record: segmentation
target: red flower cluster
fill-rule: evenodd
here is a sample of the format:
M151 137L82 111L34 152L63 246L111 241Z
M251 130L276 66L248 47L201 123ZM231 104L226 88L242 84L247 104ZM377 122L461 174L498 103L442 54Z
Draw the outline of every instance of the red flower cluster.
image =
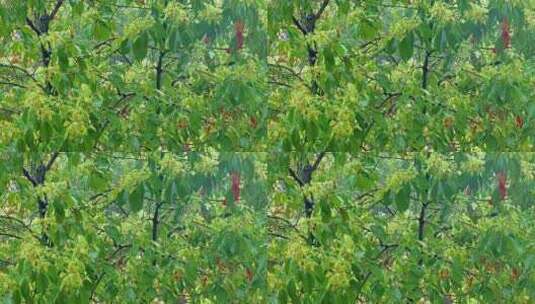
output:
M240 200L240 176L238 172L232 172L231 175L231 191L233 195L234 201L236 201L236 202Z
M507 18L504 18L501 25L502 31L501 35L504 46L504 48L510 48L511 46L511 39L509 23Z
M243 48L244 38L244 30L245 26L243 22L239 20L235 22L235 27L236 45L236 49L239 50Z
M502 200L504 200L506 198L507 194L507 185L506 187L507 178L505 172L502 171L497 173L498 183L498 189L501 201Z

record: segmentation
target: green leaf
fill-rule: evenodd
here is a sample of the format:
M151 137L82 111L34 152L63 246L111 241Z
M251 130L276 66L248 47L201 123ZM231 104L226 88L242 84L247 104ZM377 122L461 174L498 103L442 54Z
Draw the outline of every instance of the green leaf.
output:
M94 37L98 40L104 40L108 39L111 33L110 28L109 30L109 25L104 22L105 21L97 20L94 25L93 28L93 33Z
M137 37L132 46L134 57L137 61L140 61L145 58L146 54L147 54L148 48L149 35L145 32L144 32L138 37Z
M68 68L69 64L69 62L68 57L63 48L59 48L57 52L58 59L58 63L62 71L64 71Z
M406 61L407 60L411 58L413 54L414 44L414 37L412 33L409 33L399 44L398 46L400 55L402 59Z
M30 290L29 283L27 279L28 278L23 278L20 284L20 290L22 297L28 301L32 300L31 299L30 294Z
M130 209L134 212L137 212L141 210L143 206L144 194L144 183L142 183L136 187L129 196L129 205Z
M395 199L395 203L397 208L399 212L403 212L407 210L409 206L410 198L410 185L406 185L396 194Z
M176 51L177 43L177 39L178 33L175 27L170 32L167 38L167 47L172 51Z

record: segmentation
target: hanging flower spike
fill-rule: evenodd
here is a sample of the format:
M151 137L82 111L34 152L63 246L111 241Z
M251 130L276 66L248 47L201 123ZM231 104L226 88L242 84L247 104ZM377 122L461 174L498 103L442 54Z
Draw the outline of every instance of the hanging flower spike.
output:
M236 45L236 49L239 50L243 48L244 38L244 30L245 26L243 22L240 20L239 20L235 22L235 29Z
M233 197L236 202L240 200L240 176L238 172L232 172L231 175L231 189Z
M504 18L501 26L502 31L501 35L503 43L505 49L511 47L511 39L509 23L507 18Z
M503 172L499 172L497 173L498 183L498 190L500 195L500 199L503 200L506 198L507 194L507 190L506 181L507 183L506 174Z

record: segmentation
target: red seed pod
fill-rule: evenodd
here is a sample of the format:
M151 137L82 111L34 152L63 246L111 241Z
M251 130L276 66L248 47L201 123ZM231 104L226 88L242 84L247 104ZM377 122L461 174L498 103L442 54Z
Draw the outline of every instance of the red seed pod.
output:
M246 274L248 282L251 283L253 279L254 275L252 271L248 268L246 268Z
M519 269L515 267L511 270L511 280L513 281L517 281L521 273Z
M210 37L209 39L208 35L204 35L202 40L205 45L211 44L210 43Z
M130 110L128 106L125 106L124 108L120 110L119 115L124 118L127 118L129 115Z
M183 148L184 152L190 152L191 150L191 145L189 143L185 143L184 145L183 143Z
M497 173L498 185L498 189L501 201L502 200L504 200L506 198L507 194L507 187L506 182L507 184L507 178L505 173L503 172L499 172Z
M470 196L472 191L471 190L470 186L468 184L464 190L464 194L467 196Z
M502 22L501 28L502 32L501 35L504 47L505 48L510 48L511 44L511 38L510 31L509 22L507 18L504 18Z
M524 125L524 120L522 116L518 115L517 115L515 119L516 126L519 128L522 128Z
M255 128L257 127L257 120L255 116L251 116L250 118L250 122L252 127Z
M240 200L240 176L238 172L232 172L231 175L231 190L233 197L236 202Z

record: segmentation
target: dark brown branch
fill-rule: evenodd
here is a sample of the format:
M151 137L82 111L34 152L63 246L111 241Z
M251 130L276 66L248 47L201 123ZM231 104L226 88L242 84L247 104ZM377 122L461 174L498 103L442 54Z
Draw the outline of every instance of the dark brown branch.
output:
M37 182L24 167L23 169L23 173L26 178L31 182L33 186L37 186L38 184Z
M55 161L59 155L59 152L54 152L51 157L51 158L47 164L45 168L46 168L46 171L50 170Z
M35 232L31 229L30 225L29 225L25 223L21 220L17 218L11 216L5 215L0 215L0 218L13 221L24 227L32 236L38 240L40 240L40 239Z
M278 216L269 214L266 216L270 219L279 220L284 222L288 225L293 227L294 226L291 222L291 221L285 218Z
M26 18L26 22L35 33L39 36L42 34L41 32L35 25L32 21L32 20L27 17Z
M331 0L324 0L320 8L316 14L315 15L315 20L319 19L328 5L330 1Z
M65 0L57 0L57 1L54 7L49 16L49 20L55 19L54 18L57 14L64 1Z
M324 150L323 152L319 153L319 154L316 159L313 165L312 166L312 170L316 170L318 167L321 161L324 157L326 153Z
M152 219L152 240L156 242L158 238L158 234L159 216L159 211L163 204L163 202L160 202L156 204L154 213Z
M268 66L280 68L285 70L289 72L293 76L297 78L302 82L308 87L310 88L309 86L304 79L300 76L298 72L295 71L291 68L283 65L277 64L268 64Z
M158 59L156 67L156 87L159 91L161 88L161 81L163 73L163 59L166 53L165 51L160 51L158 57Z
M298 29L304 34L302 35L306 35L305 36L309 33L307 31L294 16L292 16L292 20L295 26L299 28Z
M4 236L18 239L23 239L19 236L8 233L1 233L0 231L0 236Z
M301 187L305 185L304 184L302 180L300 179L292 168L289 168L289 172L293 179L296 180Z
M6 85L15 87L24 88L28 88L25 86L17 83L9 82L0 81L0 85Z
M429 206L429 202L425 203L422 204L422 205L418 219L418 239L419 241L423 241L424 237L425 227L426 219L425 221L427 207Z
M91 301L93 300L96 290L99 284L103 278L105 274L105 272L103 272L99 274L95 282L93 288L92 286L91 293L89 299Z
M18 110L6 108L0 108L0 112L3 112L8 114L9 115L18 114L21 112Z
M431 54L430 50L425 52L424 63L422 67L422 87L423 89L427 89L428 85L429 64L429 61Z
M281 234L276 233L272 232L269 232L269 235L283 239L288 240L290 239L288 237Z
M27 76L31 78L40 88L44 90L45 88L39 82L30 72L25 69L21 67L16 65L6 64L1 64L0 62L0 67L14 69L22 72Z
M270 84L282 86L289 88L291 88L293 87L289 84L284 83L282 82L270 80L270 81L267 82Z

